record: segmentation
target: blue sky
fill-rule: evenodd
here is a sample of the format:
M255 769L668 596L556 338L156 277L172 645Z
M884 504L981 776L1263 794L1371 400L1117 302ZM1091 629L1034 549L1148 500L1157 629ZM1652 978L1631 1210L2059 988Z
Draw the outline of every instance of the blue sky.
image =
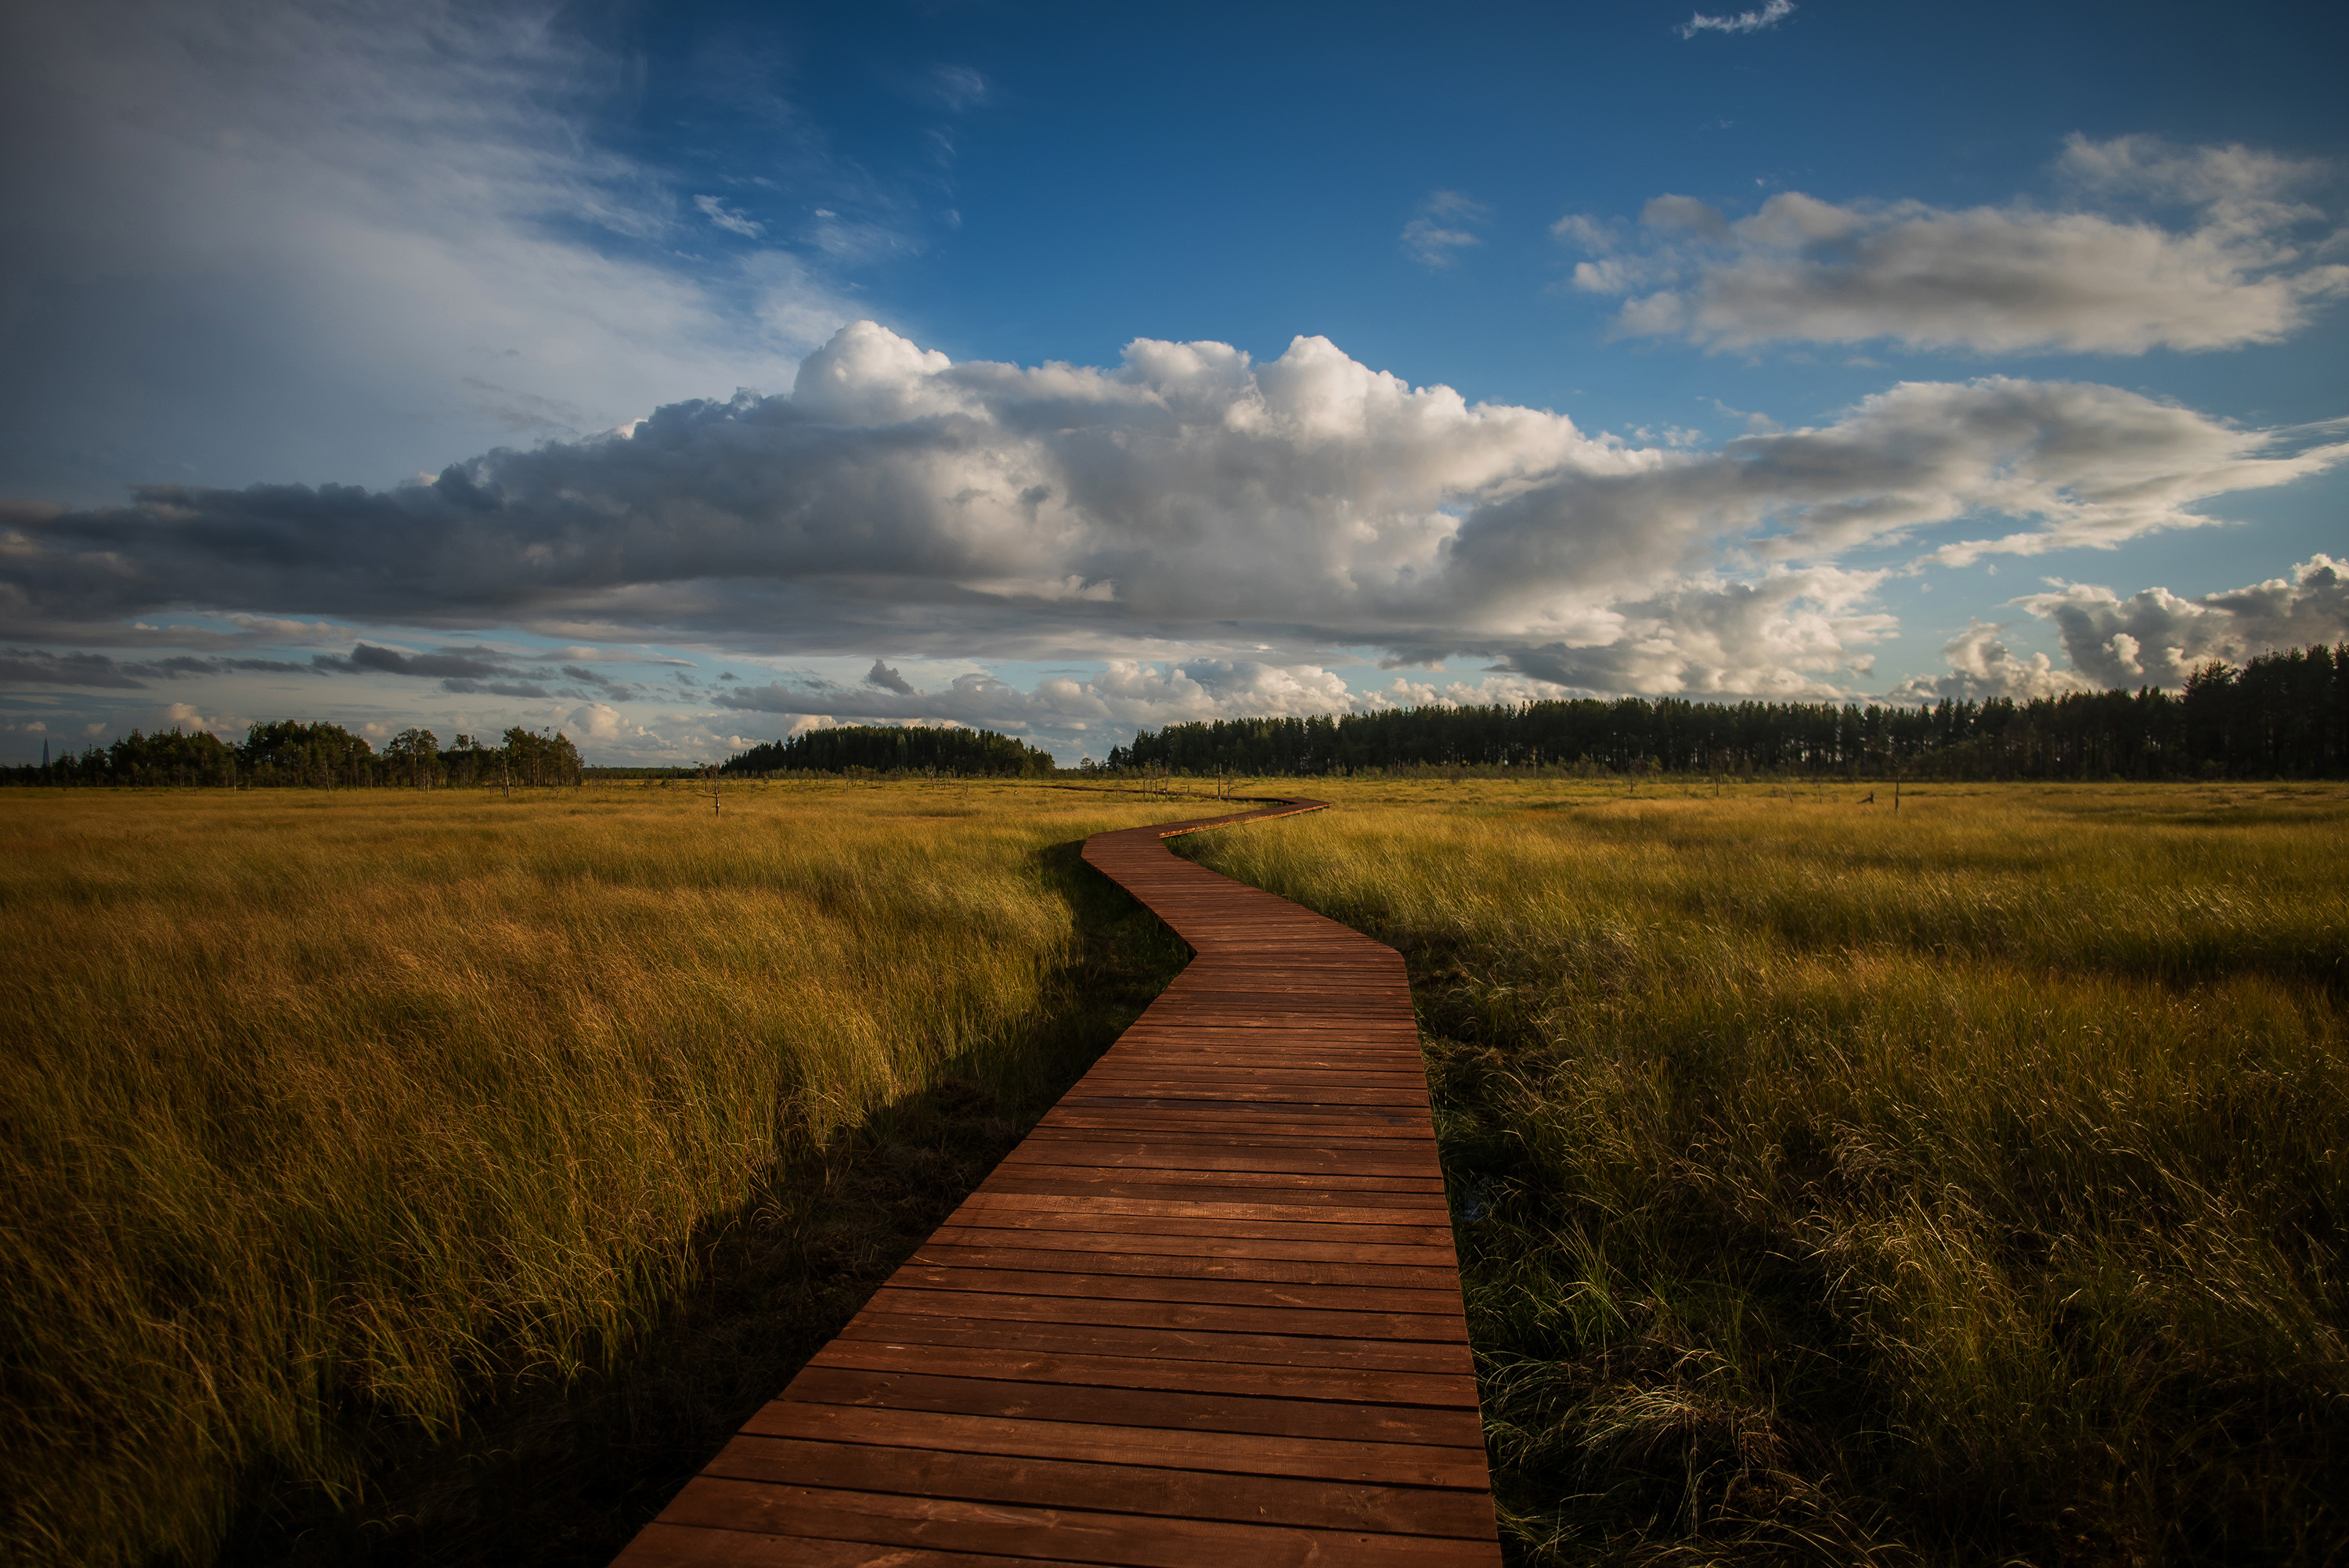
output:
M816 722L961 722L1014 729L1071 758L1182 717L1588 693L1921 700L2173 682L2201 659L2348 634L2349 126L2336 87L2349 29L2337 7L1889 6L1330 7L186 5L12 7L0 45L0 757L148 727L329 717L374 735L562 726L598 761L695 759Z

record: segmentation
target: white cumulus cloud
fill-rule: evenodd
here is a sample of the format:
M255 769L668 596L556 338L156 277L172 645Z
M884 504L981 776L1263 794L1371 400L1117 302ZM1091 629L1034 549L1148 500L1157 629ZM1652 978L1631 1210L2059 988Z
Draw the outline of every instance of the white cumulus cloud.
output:
M2177 689L2198 668L2214 659L2239 665L2260 655L2313 645L2349 643L2349 566L2320 552L2280 577L2234 589L2189 597L2155 586L2124 598L2106 586L2058 582L2047 592L2023 596L2013 603L2057 630L2065 660L2060 666L2044 653L2019 654L2007 647L2008 624L1976 620L1943 646L1946 674L1910 679L1889 694L1900 700L2011 698L2019 701L2083 691L2151 686Z
M2194 669L2215 658L2240 665L2254 655L2277 649L2349 641L2349 565L2319 552L2286 575L2235 589L2188 598L2156 586L2122 598L2107 587L2064 583L2019 601L2023 607L2056 626L2071 666L2095 686L2179 686Z
M2003 641L2009 625L1972 619L1967 629L1945 644L1942 651L1948 668L1944 676L1912 678L1889 694L1896 701L1914 703L1943 699L1977 702L2002 699L2022 702L2087 690L2090 685L2073 671L2057 668L2045 653L2016 654Z
M2235 146L2182 149L2143 136L2100 142L2074 137L2057 167L2077 201L2056 210L2020 201L1952 211L1913 201L1832 202L1791 191L1771 197L1754 213L1736 219L1691 198L1666 195L1648 203L1636 228L1574 213L1552 226L1560 242L1585 254L1571 274L1575 290L1624 299L1613 325L1619 335L1675 337L1713 349L1747 350L1772 343L1892 343L1993 353L2067 351L2137 355L2157 347L2205 350L2280 341L2305 325L2317 304L2349 291L2349 266L2323 257L2340 231L2328 214L2297 198L2323 168Z
M1882 622L1867 602L1876 579L1844 558L1900 542L1951 562L2120 541L2209 521L2199 505L2225 493L2291 482L2349 458L2349 443L2246 429L2108 386L2005 379L1899 385L1810 428L1744 434L1714 449L1633 446L1545 410L1482 403L1372 370L1315 337L1261 365L1224 344L1135 341L1114 368L954 361L868 322L843 329L800 366L792 394L669 405L620 435L497 451L398 490L150 487L129 508L20 513L0 534L0 610L25 637L88 645L127 619L173 611L416 625L514 624L576 643L688 639L755 653L827 653L876 645L917 657L1165 659L1169 649L1299 664L1330 648L1380 648L1411 660L1468 653L1558 684L1609 689L1741 692L1807 687L1860 667Z
M1073 753L1105 734L1192 718L1333 711L1355 702L1335 667L1372 657L1401 668L1473 659L1475 679L1397 691L1826 697L1880 689L1873 658L1894 627L1878 595L1891 572L2124 541L2209 521L2213 499L2314 475L2349 458L2340 429L2252 430L2111 386L2002 377L1899 384L1802 428L1754 429L1721 444L1636 444L1547 410L1481 402L1374 370L1314 336L1262 363L1225 344L1135 340L1114 366L958 362L867 321L844 327L799 366L791 393L669 404L620 433L490 452L398 488L150 486L128 507L14 509L0 517L0 683L78 703L240 672L294 693L352 691L473 711L517 703L612 755L701 754L745 722L947 722L1010 730ZM2064 587L2030 608L2138 663L2220 644L2151 629L2153 611ZM2068 672L2009 652L1992 625L1951 645L1951 691L2052 691L2099 666L2076 650ZM830 675L621 676L602 667L630 645L648 671L675 664L644 645L722 650L783 668L865 650ZM2270 619L2317 626L2333 568L2323 562ZM1020 688L985 667L1008 660L1094 667ZM176 640L202 655L128 657L57 649L160 648ZM484 627L515 627L563 646L484 643ZM253 656L277 632L298 655Z

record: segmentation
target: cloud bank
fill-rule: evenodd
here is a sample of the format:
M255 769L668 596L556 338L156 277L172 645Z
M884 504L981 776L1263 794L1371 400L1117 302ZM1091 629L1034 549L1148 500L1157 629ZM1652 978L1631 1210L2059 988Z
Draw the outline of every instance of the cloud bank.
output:
M1648 203L1636 226L1573 213L1552 227L1558 241L1586 255L1571 273L1574 290L1624 300L1612 325L1618 336L1676 338L1711 349L1748 350L1772 344L1892 342L1911 348L1958 348L1982 353L2072 351L2137 355L2159 347L2193 351L2278 342L2305 324L2318 304L2349 292L2342 229L2300 194L2324 172L2323 166L2231 146L2183 149L2147 136L2097 141L2074 137L2056 168L2075 202L2054 211L2022 202L1951 211L1912 201L1836 204L1794 191L1776 195L1740 220L1690 197L1664 195Z
M1901 552L1951 562L2120 542L2210 521L2199 506L2218 495L2292 482L2349 458L2349 441L2244 428L2109 386L2002 377L1896 385L1811 428L1744 435L1712 451L1634 446L1542 409L1480 403L1367 368L1322 338L1301 337L1267 364L1222 344L1136 340L1115 368L955 362L868 322L844 328L800 366L792 394L671 404L625 432L487 454L410 487L148 487L126 508L16 510L0 532L0 614L24 640L109 646L125 620L174 611L459 628L510 624L571 640L678 640L775 655L863 649L955 659L1164 659L1173 653L1326 663L1329 649L1373 648L1401 663L1482 656L1502 671L1588 689L1730 694L1839 690L1888 624L1868 599ZM861 689L899 697L880 665Z
M1111 660L1097 676L1050 676L1026 692L985 673L963 674L943 687L923 692L882 665L861 685L803 679L729 689L714 697L716 706L730 711L786 716L819 715L843 723L950 722L970 727L1079 737L1121 737L1134 727L1239 716L1305 716L1346 710L1354 701L1342 679L1324 669L1196 657L1157 665L1133 660Z

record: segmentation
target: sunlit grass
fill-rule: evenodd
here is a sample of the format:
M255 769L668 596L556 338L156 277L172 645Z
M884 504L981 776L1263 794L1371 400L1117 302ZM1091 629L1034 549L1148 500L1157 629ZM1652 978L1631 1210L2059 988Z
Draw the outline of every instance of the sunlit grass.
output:
M1201 835L1184 851L1403 946L1419 986L1506 1530L1526 1561L1701 1561L1721 1554L1967 1561L2327 1560L2349 1529L2349 1295L2342 1230L2349 1206L2349 790L2329 786L1944 788L1859 804L1868 789L1476 782L1315 786L1348 808L1263 833Z
M1043 856L1097 830L1175 816L1162 801L1010 786L729 786L722 817L682 788L532 792L12 792L0 799L0 1269L8 1340L0 1414L0 1553L28 1562L201 1561L229 1522L241 1478L261 1471L347 1493L367 1482L366 1434L389 1428L448 1434L481 1399L533 1380L561 1382L640 1335L694 1272L696 1226L750 1199L785 1158L950 1075L1016 1084L1039 1017L1063 1005L1075 934L1066 880Z

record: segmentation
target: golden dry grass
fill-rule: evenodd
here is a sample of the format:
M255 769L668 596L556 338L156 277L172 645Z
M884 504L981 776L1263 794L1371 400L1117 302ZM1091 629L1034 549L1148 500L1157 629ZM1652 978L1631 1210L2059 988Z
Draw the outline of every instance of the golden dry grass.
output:
M683 789L605 788L557 792L16 792L0 796L0 1005L11 1045L0 1059L0 1265L8 1340L0 1420L0 1549L24 1562L202 1561L227 1527L242 1479L260 1471L347 1494L367 1481L364 1433L389 1426L447 1434L500 1389L568 1378L639 1336L693 1274L696 1226L751 1199L786 1157L951 1074L1016 1080L1037 1015L1068 1001L1056 988L1075 941L1067 876L1045 854L1098 830L1175 816L1163 802L1029 787L802 784L728 787L722 818Z
M2338 786L1940 787L1859 805L1869 788L1371 781L1314 787L1349 808L1262 832L1180 840L1186 853L1396 943L1413 960L1507 1534L1526 1562L1701 1562L1727 1555L1844 1561L2332 1562L2349 1522L2349 790Z

